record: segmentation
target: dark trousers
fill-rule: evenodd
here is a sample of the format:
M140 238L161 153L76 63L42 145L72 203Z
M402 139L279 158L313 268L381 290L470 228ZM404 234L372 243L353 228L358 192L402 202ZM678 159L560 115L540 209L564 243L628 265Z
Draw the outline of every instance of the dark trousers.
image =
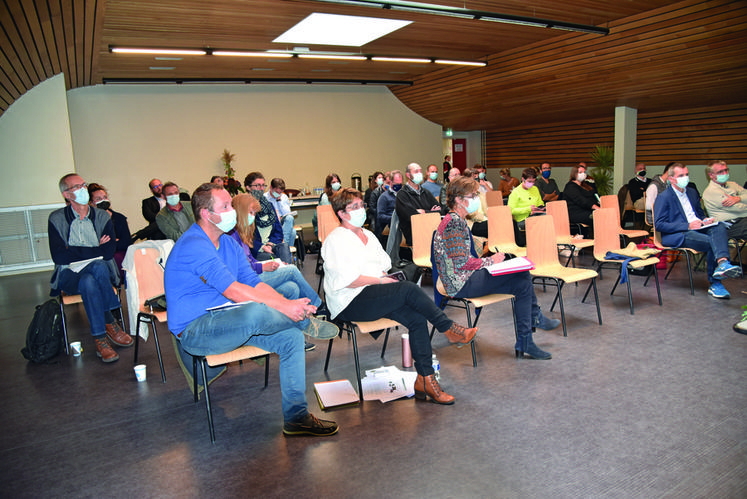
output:
M384 317L394 320L406 327L409 333L409 341L417 373L427 377L434 372L431 364L432 354L428 326L428 322L432 323L440 333L449 329L453 323L435 304L421 288L409 281L398 281L400 282L366 286L362 291L337 317L345 321L373 321Z
M469 279L462 288L454 297L459 298L473 298L491 294L511 294L515 296L515 308L518 336L524 336L531 333L532 323L532 318L539 313L536 297L529 272L522 272L497 276L493 276L484 268L473 273Z

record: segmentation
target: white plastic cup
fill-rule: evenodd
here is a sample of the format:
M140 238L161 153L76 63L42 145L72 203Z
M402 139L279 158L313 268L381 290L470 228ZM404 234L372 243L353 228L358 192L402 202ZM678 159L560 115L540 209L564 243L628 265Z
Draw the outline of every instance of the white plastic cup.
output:
M413 360L410 347L409 340L409 334L405 333L401 335L402 341L402 366L406 368L413 366Z
M134 367L135 374L138 382L142 382L146 381L146 365L144 364L139 364Z
M82 353L82 347L81 342L77 341L76 342L72 342L70 343L70 347L72 351L74 357L80 357Z

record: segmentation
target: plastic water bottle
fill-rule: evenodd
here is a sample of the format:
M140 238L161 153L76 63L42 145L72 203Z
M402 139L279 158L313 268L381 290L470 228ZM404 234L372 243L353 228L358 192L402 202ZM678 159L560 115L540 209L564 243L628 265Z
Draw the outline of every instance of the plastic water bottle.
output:
M435 378L438 381L440 381L440 364L435 353L433 354L432 355L432 366L434 370Z

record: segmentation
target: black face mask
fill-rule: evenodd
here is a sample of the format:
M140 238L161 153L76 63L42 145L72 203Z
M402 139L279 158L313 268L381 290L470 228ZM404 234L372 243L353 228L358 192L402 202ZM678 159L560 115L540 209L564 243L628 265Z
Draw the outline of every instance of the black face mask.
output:
M110 207L110 201L106 200L102 200L96 204L96 207L103 210L108 210Z
M398 192L402 187L402 184L394 184L392 185L392 189L394 192Z
M639 172L638 173L637 175L641 177L645 177L646 176L646 172L647 171L643 170Z

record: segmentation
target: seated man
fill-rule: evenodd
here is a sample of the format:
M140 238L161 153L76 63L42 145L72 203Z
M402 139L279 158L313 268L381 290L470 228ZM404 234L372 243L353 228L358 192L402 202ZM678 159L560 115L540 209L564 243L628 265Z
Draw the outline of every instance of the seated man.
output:
M428 176L423 183L422 187L429 191L437 200L439 196L443 185L438 182L438 167L433 164L429 165L427 170Z
M158 214L156 218L156 222L161 232L169 239L176 241L195 221L190 202L181 200L179 188L174 182L167 182L163 187L163 192L166 199L166 205Z
M727 231L724 224L709 225L715 221L711 218L706 218L701 208L696 191L688 187L689 179L687 167L678 163L672 166L669 176L670 187L657 196L654 207L655 225L657 231L661 232L663 245L674 247L685 247L706 253L708 279L711 284L707 292L715 298L726 299L731 297L719 280L740 275L739 267L729 264L729 253Z
M119 273L113 258L116 248L116 238L110 216L107 212L89 205L89 196L86 184L78 174L67 174L60 179L59 188L68 205L51 213L48 220L48 231L50 254L56 266L51 280L52 296L62 293L81 295L98 355L106 364L120 359L109 343L123 347L132 347L133 339L120 327L110 311L120 308L120 302L112 286L119 283ZM94 259L82 268L72 264L90 259Z
M269 190L263 195L274 209L281 223L284 240L289 246L293 246L297 235L294 226L295 217L291 213L290 201L287 195L284 193L286 185L282 178L274 178L271 182Z
M494 190L492 183L486 179L486 170L484 166L478 163L473 166L473 170L476 174L476 179L479 185L479 193L485 193Z
M646 177L646 167L644 163L637 163L635 166L635 177L628 182L628 192L633 203L634 208L638 210L645 210L644 197L645 192L652 180Z
M166 201L162 191L163 185L159 179L155 178L149 182L149 188L153 196L142 200L141 209L143 216L149 224L145 228L141 229L133 235L133 240L142 239L160 240L166 238L160 230L156 222L156 217L160 210L166 206Z
M555 180L551 176L551 164L546 162L541 164L540 169L540 175L537 179L535 184L540 192L543 202L546 203L552 201L558 200L560 196L560 190Z
M706 174L710 181L703 194L703 201L708 214L717 221L725 223L728 227L727 233L730 238L747 239L747 191L736 183L729 180L729 169L725 161L718 160L709 162L706 168Z
M539 191L535 185L537 172L532 168L526 168L522 173L522 182L519 187L515 188L509 196L508 203L513 217L516 243L520 246L526 246L525 220L530 216L544 213L544 205Z
M251 268L241 248L226 232L234 228L237 219L228 192L215 184L201 184L191 198L196 221L175 245L168 258L164 274L166 298L169 304L169 329L179 340L186 351L193 355L208 355L228 352L246 344L278 353L284 422L283 433L287 435L304 435L327 436L337 432L337 423L320 420L308 412L305 394L305 368L303 330L310 334L314 324L324 324L314 332L319 339L328 339L337 335L339 331L335 325L322 321L311 322L308 318L317 311L307 298L288 300L260 280ZM228 302L240 303L240 306L207 312L209 308L222 305Z
M255 225L262 244L258 251L256 258L261 261L272 260L276 255L283 263L292 264L292 259L289 244L284 237L282 226L274 208L264 196L266 185L263 175L259 172L251 172L245 178L244 182L246 191L257 199L260 203L261 209L256 215Z
M391 218L396 206L396 199L398 194L401 190L403 183L403 178L402 173L398 170L394 170L390 172L391 186L385 189L378 198L377 203L377 216L375 226L375 236L381 241L383 230L390 225Z
M399 218L399 225L407 246L412 246L412 237L411 216L420 213L430 212L431 211L440 212L441 206L433 195L428 191L421 187L423 180L422 167L416 163L412 163L407 166L406 174L407 182L397 196L395 209Z

